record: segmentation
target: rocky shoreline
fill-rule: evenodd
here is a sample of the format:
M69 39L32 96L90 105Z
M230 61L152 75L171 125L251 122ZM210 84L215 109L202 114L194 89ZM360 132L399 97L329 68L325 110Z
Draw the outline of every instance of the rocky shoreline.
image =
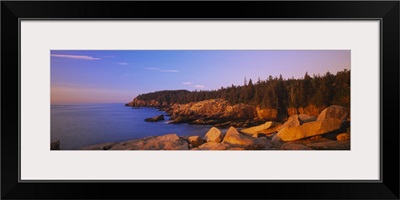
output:
M230 128L224 133L216 127L216 124L207 132L203 138L198 136L189 136L181 137L175 134L169 134L161 136L154 136L115 143L98 144L82 148L82 150L350 150L350 123L347 109L341 106L333 105L323 110L317 117L302 114L290 116L284 123L272 121L268 121L259 125L247 126L248 128L238 130L228 120ZM204 125L204 120L207 121L207 117L199 118L199 113L210 111L203 107L198 107L198 110L192 108L197 104L194 103L181 109L174 108L165 110L171 115L172 120L178 119L183 116L195 116L186 120L178 120L179 123L188 122L198 124L197 120L202 119ZM238 112L232 112L235 114L246 114L245 109ZM221 112L222 114L214 117L222 118L227 112ZM233 115L227 115L226 119L232 119ZM226 108L218 107L213 109L228 109ZM249 117L247 114L243 116Z
M134 108L147 107L154 107L166 112L171 121L168 123L177 124L184 123L200 125L212 125L219 128L229 128L230 126L239 127L249 127L259 125L269 120L277 120L277 111L274 109L262 109L258 107L246 104L238 104L232 105L223 99L213 99L185 104L175 104L169 105L164 102L161 104L154 100L150 101L146 101L135 99L124 106L130 106Z
M125 105L133 108L134 109L139 109L143 107L152 107L166 112L166 116L170 116L170 123L175 124L186 123L200 125L212 125L219 128L228 128L232 126L238 128L246 128L263 124L268 121L278 121L283 123L289 117L285 116L278 116L278 110L271 108L261 108L261 107L242 103L238 104L231 104L227 101L219 98L184 104L179 104L175 103L169 104L166 102L161 102L154 100L147 101L135 99ZM292 108L287 108L287 114L290 116L298 114L304 114L317 117L321 111L327 107L319 107L312 105L306 107ZM159 121L150 118L145 121Z

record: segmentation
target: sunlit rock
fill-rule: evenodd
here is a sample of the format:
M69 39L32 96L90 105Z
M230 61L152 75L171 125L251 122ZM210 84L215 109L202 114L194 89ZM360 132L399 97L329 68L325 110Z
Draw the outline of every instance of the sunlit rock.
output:
M342 141L346 140L350 140L350 134L346 133L340 133L342 134L338 134L336 137L337 140Z
M150 118L146 118L145 121L148 122L155 122L159 121L164 120L164 116L162 113L161 115Z
M261 125L248 128L241 130L240 132L247 134L252 135L259 133L261 131L272 128L278 125L279 123L271 121L269 121Z
M218 129L214 127L212 127L206 134L204 138L207 142L221 142L223 140L224 136L224 134Z
M193 145L191 146L193 147L197 147L203 144L204 142L203 138L202 138L199 136L192 136L188 137L188 139L189 144Z
M229 148L229 145L227 144L225 144L217 142L208 142L206 143L205 143L201 145L197 148L194 150L225 150Z
M277 133L277 137L278 137L283 141L292 141L317 135L328 133L336 130L340 128L342 123L342 121L338 119L332 118L329 119L305 123L299 126L291 127L286 127L282 129Z
M336 105L332 105L323 110L320 114L317 119L317 121L320 121L333 118L335 119L339 119L339 120L343 121L347 119L348 115L347 109L345 107Z
M235 127L230 127L227 132L224 138L223 143L225 144L229 144L233 146L242 147L246 149L250 149L254 150L261 149L267 149L271 146L269 140L260 138L254 138L240 134Z
M278 129L277 127L277 131L279 131L283 129L283 128L300 126L301 125L305 123L315 121L316 119L316 117L303 114L299 114L301 115L294 115L290 116L286 122L281 126Z

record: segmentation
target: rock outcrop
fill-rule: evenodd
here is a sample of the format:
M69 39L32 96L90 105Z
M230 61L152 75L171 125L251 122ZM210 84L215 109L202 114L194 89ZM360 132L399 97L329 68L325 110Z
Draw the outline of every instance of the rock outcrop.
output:
M206 134L204 138L207 142L221 142L223 139L225 135L226 134L224 134L218 129L214 127L212 127Z
M347 112L345 108L337 105L334 105L327 108L321 112L316 121L314 121L315 119L309 116L303 115L297 115L291 116L285 124L281 126L276 136L275 140L281 140L285 142L298 140L309 137L329 133L340 129L345 119L347 119Z
M308 105L310 106L294 108L295 107L289 107L287 110L288 115L290 116L300 114L306 114L306 115L318 117L318 115L327 107L320 106L322 107L320 107L313 105Z
M230 127L227 132L222 142L222 143L231 145L232 146L237 147L241 147L247 149L255 150L262 149L266 149L270 147L270 145L266 138L265 139L259 138L255 138L243 135L238 132L236 128L232 127Z
M277 136L281 138L282 141L292 141L317 135L328 133L338 129L341 127L341 121L337 119L327 119L327 120L311 122L303 124L304 125L293 127L288 127L284 128L278 132Z
M188 136L188 141L191 146L193 147L197 147L203 144L204 142L203 138L202 138L199 136L190 136L189 138Z
M256 115L254 107L246 104L241 104L231 105L226 101L222 99L212 99L198 102L194 102L186 104L175 104L170 107L167 111L171 116L170 120L173 120L173 123L188 122L195 124L211 125L220 124L228 121L237 120L242 120L253 119Z
M139 139L118 143L114 145L109 149L111 150L187 150L189 149L189 145L187 141L182 138L179 137L175 134L168 134L166 135L160 136L156 136Z
M338 134L336 137L337 140L341 141L350 140L350 134L346 133L340 133L342 134Z
M188 150L188 144L186 141L179 137L175 134L170 134L166 135L160 136L146 140L145 149L154 150Z
M338 119L342 121L346 120L348 116L348 113L346 108L341 106L336 105L332 105L323 110L318 117L317 120L320 121L327 119L329 119L333 118Z
M213 125L224 128L229 126L242 127L248 127L258 125L268 120L277 120L278 116L278 113L276 109L269 109L242 103L240 104L231 104L227 101L223 99L213 99L196 102L186 103L188 104L182 104L162 102L155 100L150 100L146 101L135 98L134 100L126 104L126 106L139 107L157 107L167 112L170 117L171 123L177 124L182 123L186 123L204 125Z
M217 142L209 142L205 143L201 145L197 148L191 149L194 150L227 150L229 147L229 145Z
M243 134L253 135L265 131L263 132L267 132L265 130L274 128L275 127L281 124L271 121L269 121L261 125L248 128L242 130L239 132L245 133Z
M283 129L283 128L290 127L294 127L299 126L303 124L308 122L315 121L316 119L316 117L303 114L299 114L301 115L294 115L290 116L286 122L283 125L276 129L279 131Z
M150 118L146 118L145 121L148 122L155 122L159 121L164 120L164 116L162 113L161 115Z
M144 100L140 100L136 98L130 102L126 104L125 105L125 106L140 107L165 107L170 105L166 102L162 102L155 100L146 101Z

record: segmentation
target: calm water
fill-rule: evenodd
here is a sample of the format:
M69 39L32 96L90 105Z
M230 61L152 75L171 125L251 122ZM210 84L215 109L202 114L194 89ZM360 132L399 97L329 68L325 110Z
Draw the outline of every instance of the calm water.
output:
M134 109L131 107L126 107L122 104L93 104L89 105L51 105L51 141L60 140L62 150L68 149L69 150L78 149L84 146L108 142L115 142L151 136L162 135L172 133L182 136L195 135L203 136L212 126L180 124L168 124L169 117L165 116L165 120L157 122L145 122L143 119L166 113L153 108L146 108Z

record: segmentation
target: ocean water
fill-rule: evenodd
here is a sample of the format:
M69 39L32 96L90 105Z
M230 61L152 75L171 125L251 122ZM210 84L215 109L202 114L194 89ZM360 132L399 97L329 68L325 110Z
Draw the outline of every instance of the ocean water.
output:
M175 133L180 136L186 136L193 135L204 136L211 126L207 125L168 124L169 117L165 116L165 120L156 122L145 122L143 119L166 113L154 108L145 108L135 109L131 107L126 107L122 104L83 104L79 105L51 105L51 141L60 140L60 148L63 150L76 150L89 145L111 142L116 142L146 137Z

